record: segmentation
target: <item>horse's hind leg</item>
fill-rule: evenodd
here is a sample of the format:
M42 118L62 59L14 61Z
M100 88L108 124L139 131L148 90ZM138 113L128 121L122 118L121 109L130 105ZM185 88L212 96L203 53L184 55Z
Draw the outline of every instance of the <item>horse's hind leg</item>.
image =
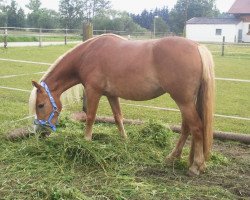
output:
M118 97L115 97L107 96L109 102L113 113L116 124L119 130L121 136L126 139L127 137L124 127L123 123L123 119L120 106Z
M98 108L98 104L101 96L101 94L100 94L94 90L90 88L88 88L87 90L86 88L87 105L87 113L86 126L85 135L85 139L89 141L92 140L92 128L95 120L97 108Z
M175 160L175 159L179 159L181 157L182 151L182 150L189 135L189 129L187 125L187 124L183 118L182 122L181 131L181 135L175 147L171 153L166 157L166 162L171 162Z
M183 105L179 106L183 116L184 121L185 120L192 135L192 145L190 153L190 163L189 174L192 175L199 175L200 172L204 170L205 166L205 161L203 151L203 129L201 120L197 112L196 107L194 103L190 103Z

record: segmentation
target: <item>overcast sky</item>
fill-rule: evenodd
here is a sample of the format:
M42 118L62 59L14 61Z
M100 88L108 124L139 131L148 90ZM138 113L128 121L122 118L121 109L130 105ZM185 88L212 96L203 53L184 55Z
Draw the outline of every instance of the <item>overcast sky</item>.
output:
M110 0L114 9L119 10L125 10L132 13L139 13L143 10L146 9L148 10L153 9L157 7L160 8L164 6L167 6L170 10L174 6L177 0ZM218 9L223 12L227 12L235 0L216 0L216 4ZM58 8L59 0L41 0L42 4L42 8L43 7L50 9L58 10ZM25 5L28 4L29 0L16 0L19 6L20 6L25 9ZM7 0L10 1L12 0Z

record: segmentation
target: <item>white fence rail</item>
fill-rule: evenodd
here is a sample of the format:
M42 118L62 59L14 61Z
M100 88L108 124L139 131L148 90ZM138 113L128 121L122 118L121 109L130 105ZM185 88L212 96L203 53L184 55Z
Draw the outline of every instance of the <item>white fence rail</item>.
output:
M6 47L9 46L25 46L23 45L32 46L43 46L49 44L63 44L67 45L69 43L83 41L83 29L49 29L33 28L11 27L0 27L0 43L3 43L0 46ZM238 56L246 55L250 55L250 44L244 43L225 43L224 40L219 43L202 43L208 46L211 46L211 50L213 54L219 54L223 56L226 55L240 55ZM140 32L133 32L113 30L93 30L93 35L98 35L106 33L112 33L127 37L130 39L149 39L154 38L154 34L150 31ZM159 38L169 35L166 33L156 32L156 37ZM231 50L231 47L235 47L236 45L239 51L235 50ZM14 44L15 40L16 42L20 41L20 44ZM244 47L244 51L240 51L243 49Z
M84 33L83 35L84 30L82 29L50 29L32 28L10 27L0 27L0 39L3 44L2 46L6 47L10 44L15 41L20 41L32 42L36 42L37 45L41 46L46 42L50 41L51 42L58 42L59 40L66 45L70 42L75 41L80 41L84 40ZM112 30L93 30L93 35L98 35L106 33L112 33L124 36L130 38L135 38L139 39L152 38L154 37L153 33L149 31L141 32L132 32ZM156 35L158 37L162 37L167 36L167 33L159 32L157 32Z

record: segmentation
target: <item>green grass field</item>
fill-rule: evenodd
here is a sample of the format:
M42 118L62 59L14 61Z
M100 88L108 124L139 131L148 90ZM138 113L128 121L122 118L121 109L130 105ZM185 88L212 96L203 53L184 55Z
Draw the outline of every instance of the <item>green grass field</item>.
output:
M124 125L130 139L126 142L122 141L119 136L115 125L101 124L94 124L94 142L86 142L83 138L83 132L85 124L74 122L69 119L70 113L81 110L81 102L66 107L61 115L59 129L47 139L39 139L38 136L14 142L6 140L5 136L12 129L32 125L29 120L16 121L28 115L28 104L29 92L15 91L0 88L0 190L0 199L130 199L248 199L250 195L249 189L250 185L250 170L249 146L236 143L215 141L214 151L211 159L208 164L208 171L199 177L190 178L186 176L189 145L185 146L183 159L170 166L164 166L164 158L172 149L177 139L176 135L162 125L180 123L180 112L162 111L146 108L136 107L126 104L135 104L176 108L176 106L167 94L153 100L142 102L134 102L122 100L122 108L125 118L140 119L147 121L146 125ZM216 85L216 114L236 116L250 118L250 84L217 80ZM249 80L250 74L250 53L249 48L241 48L236 46L231 48L229 53L222 57L218 53L214 53L216 77L225 78L244 79ZM0 78L0 86L31 90L31 80L40 80L41 74L32 73L46 71L49 66L36 64L29 64L14 62L0 61L0 76L28 74L10 78ZM0 49L0 58L52 63L59 56L74 45L66 46L32 47ZM250 120L230 119L215 117L215 130L250 134ZM111 115L111 111L105 98L101 99L97 115ZM216 50L217 46L208 46L212 51Z

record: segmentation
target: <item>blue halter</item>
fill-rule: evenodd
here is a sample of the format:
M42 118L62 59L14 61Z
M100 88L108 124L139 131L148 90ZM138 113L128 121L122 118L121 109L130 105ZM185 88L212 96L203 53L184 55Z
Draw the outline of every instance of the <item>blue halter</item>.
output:
M42 81L41 84L42 87L44 88L48 95L53 108L53 110L50 115L47 121L46 120L42 120L36 119L34 120L34 124L43 126L47 126L51 128L54 131L56 131L56 125L54 125L51 121L55 115L55 113L58 113L59 116L60 111L59 113L58 108L53 97L52 96L50 91L49 88L46 83Z

